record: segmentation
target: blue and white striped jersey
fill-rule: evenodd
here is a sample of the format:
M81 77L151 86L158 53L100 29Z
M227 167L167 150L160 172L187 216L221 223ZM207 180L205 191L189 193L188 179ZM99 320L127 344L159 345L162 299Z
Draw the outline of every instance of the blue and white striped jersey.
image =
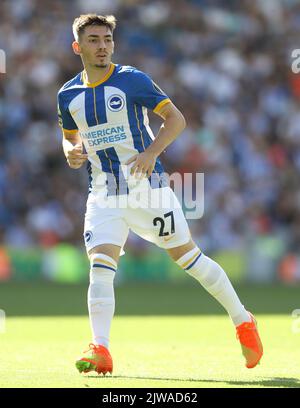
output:
M65 84L58 92L58 107L59 123L62 128L69 131L79 132L81 138L88 156L88 168L91 189L104 184L109 189L109 179L113 178L117 191L121 182L123 188L127 189L128 170L124 163L135 154L143 152L155 138L149 126L147 108L157 112L171 99L155 84L149 76L133 67L116 64L111 64L108 74L101 80L95 83L88 83L83 71ZM158 176L164 171L158 158L153 173Z

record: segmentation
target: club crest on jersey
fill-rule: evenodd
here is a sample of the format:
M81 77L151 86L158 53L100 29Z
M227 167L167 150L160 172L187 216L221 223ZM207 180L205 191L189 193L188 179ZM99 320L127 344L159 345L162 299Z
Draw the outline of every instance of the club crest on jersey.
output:
M93 235L91 231L86 231L84 235L85 240L87 243L92 239Z
M125 102L122 96L118 95L115 94L110 96L107 102L107 105L108 109L114 112L117 112L123 109Z

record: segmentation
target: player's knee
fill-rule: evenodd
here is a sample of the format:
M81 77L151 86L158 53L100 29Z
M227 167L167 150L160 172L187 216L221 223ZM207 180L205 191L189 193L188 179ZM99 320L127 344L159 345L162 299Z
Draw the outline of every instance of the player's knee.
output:
M117 264L115 260L107 255L102 253L99 253L91 255L90 260L90 284L103 284L112 285L113 281L117 268Z
M191 249L186 251L176 262L178 265L188 273L190 273L191 270L198 261L200 257L204 255L201 251L196 245L195 247Z
M188 252L180 258L176 263L183 269L191 276L195 278L204 284L209 285L214 285L219 279L223 271L221 267L214 261L210 258L205 255L197 246L194 249Z
M198 246L194 243L193 239L190 239L188 243L180 246L178 247L167 249L167 251L168 253L175 262L178 262L179 259L192 250Z
M118 263L121 249L121 247L116 245L110 244L101 244L89 250L88 254L90 261L94 255L96 255L103 254L101 255L107 256L111 258L116 262Z

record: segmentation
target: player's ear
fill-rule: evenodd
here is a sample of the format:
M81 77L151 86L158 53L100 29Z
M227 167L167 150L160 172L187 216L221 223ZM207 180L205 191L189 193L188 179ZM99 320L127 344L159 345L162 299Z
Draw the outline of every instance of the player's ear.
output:
M75 41L73 41L72 46L73 50L76 55L80 55L81 54L81 50L79 42Z

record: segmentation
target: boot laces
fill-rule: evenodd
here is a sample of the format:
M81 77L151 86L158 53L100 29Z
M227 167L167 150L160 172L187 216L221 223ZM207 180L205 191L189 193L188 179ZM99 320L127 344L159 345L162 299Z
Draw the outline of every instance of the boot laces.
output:
M86 353L90 351L96 352L95 351L97 350L98 346L92 343L89 344L89 349L83 352Z

